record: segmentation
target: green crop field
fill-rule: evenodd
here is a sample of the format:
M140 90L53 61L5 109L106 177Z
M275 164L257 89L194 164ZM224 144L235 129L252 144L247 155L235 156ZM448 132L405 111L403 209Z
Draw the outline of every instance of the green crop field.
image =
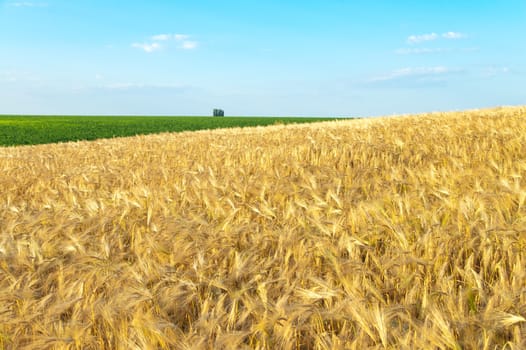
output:
M271 125L278 123L286 124L293 123L305 123L331 119L327 118L257 117L225 117L221 118L205 117L157 117L135 116L131 117L111 116L0 116L0 146L29 145L85 140L91 140L103 138L121 137L164 132L176 132L209 129Z

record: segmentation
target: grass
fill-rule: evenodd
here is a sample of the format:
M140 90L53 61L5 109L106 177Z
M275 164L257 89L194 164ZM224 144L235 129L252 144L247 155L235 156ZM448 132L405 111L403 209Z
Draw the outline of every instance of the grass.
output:
M237 127L262 126L276 124L305 123L329 120L328 118L258 117L224 117L220 118L206 117L131 117L113 116L109 117L93 116L0 116L0 146L27 145L86 140L92 140L104 138L122 137L167 132L175 132Z
M165 134L61 144L0 148L0 349L525 349L526 340L526 107L375 119Z

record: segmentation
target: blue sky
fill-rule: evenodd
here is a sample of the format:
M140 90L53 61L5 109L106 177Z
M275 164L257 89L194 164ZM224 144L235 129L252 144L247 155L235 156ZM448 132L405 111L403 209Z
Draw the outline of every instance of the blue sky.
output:
M0 0L0 114L73 114L210 115L213 108L223 108L227 115L321 116L366 116L475 108L491 106L526 104L526 0L393 1L305 0L301 1L159 0Z

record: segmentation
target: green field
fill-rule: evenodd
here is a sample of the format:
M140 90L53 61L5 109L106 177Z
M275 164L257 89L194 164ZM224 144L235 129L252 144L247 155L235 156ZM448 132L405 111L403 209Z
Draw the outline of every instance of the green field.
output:
M181 117L109 116L0 116L0 146L29 145L85 140L93 140L103 138L121 137L166 132L175 132L237 127L262 126L276 124L302 123L331 120L327 118L263 117L224 117L220 118L208 117Z

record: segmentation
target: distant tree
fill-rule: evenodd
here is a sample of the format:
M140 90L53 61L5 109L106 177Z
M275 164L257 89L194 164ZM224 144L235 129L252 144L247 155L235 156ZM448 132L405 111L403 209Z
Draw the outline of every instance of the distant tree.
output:
M213 112L213 116L216 117L224 117L224 111L221 109L214 109Z

